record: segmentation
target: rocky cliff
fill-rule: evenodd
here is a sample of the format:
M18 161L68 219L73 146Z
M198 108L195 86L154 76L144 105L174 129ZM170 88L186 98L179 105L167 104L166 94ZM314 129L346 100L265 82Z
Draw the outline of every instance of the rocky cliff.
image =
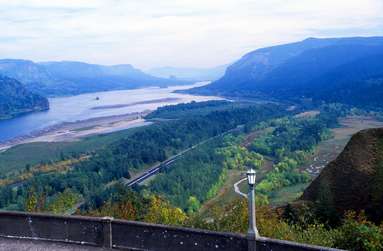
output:
M364 210L369 217L375 221L380 222L383 218L383 211L381 210L383 205L383 127L376 129L370 129L361 131L354 135L346 146L342 153L332 162L327 165L320 174L304 192L301 199L314 202L318 202L324 200L337 211L342 213L348 210L353 210L357 211Z

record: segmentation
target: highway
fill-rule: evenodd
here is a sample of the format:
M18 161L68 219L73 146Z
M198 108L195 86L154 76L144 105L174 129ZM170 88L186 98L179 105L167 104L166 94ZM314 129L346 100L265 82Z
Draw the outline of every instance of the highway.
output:
M143 174L131 180L124 178L121 179L121 183L126 186L131 187L137 184L141 183L152 176L158 173L162 169L167 167L183 155L199 146L208 142L214 139L235 131L243 128L241 127L243 126L239 126L235 128L203 141L193 146L182 151L177 154L172 156L166 160L153 166L150 168Z

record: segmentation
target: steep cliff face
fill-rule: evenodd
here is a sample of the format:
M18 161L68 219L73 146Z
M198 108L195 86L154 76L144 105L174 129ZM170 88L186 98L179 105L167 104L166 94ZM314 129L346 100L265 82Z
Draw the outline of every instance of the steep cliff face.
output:
M17 80L2 76L0 76L0 120L10 118L25 113L36 111L40 111L49 109L49 104L47 99L37 94L35 94L29 91L19 82Z
M383 127L376 129L370 129L361 131L354 135L341 154L332 162L327 165L320 174L304 192L301 199L314 202L319 202L324 199L327 201L329 206L331 206L339 212L344 212L348 210L354 210L356 211L365 210L366 214L374 220L379 221L383 220L383 212L382 208L383 204Z
M383 66L382 62L383 56L383 37L353 37L355 38L307 39L300 42L259 49L249 53L227 68L225 75L220 79L206 86L193 89L189 92L198 93L217 94L229 96L262 97L296 101L311 99L315 102L332 102L343 103L361 107L374 108L383 107Z

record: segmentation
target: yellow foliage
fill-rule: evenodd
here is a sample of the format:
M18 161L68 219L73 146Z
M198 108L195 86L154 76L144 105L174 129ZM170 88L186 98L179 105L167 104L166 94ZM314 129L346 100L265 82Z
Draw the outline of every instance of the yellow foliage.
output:
M144 217L144 221L148 222L169 225L182 225L188 218L186 214L180 208L176 208L170 205L170 203L164 200L157 196L150 196L150 201L148 211Z
M0 179L0 186L3 186L23 181L27 180L31 178L36 174L39 173L60 172L65 172L69 170L73 165L85 160L89 158L89 156L85 155L77 159L70 159L56 162L52 164L40 164L35 166L31 168L25 169L18 173L14 174L12 178Z
M133 220L137 220L137 214L136 209L130 201L122 201L124 202L114 203L108 202L100 208L99 209L87 212L87 215L101 217L108 216L113 217L118 219Z

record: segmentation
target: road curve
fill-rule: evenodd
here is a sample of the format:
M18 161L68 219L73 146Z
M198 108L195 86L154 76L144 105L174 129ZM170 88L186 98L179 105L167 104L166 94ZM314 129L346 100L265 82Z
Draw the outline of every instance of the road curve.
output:
M246 177L238 181L234 184L234 191L241 196L245 198L247 198L247 195L245 193L241 192L238 186L239 184L248 179Z

